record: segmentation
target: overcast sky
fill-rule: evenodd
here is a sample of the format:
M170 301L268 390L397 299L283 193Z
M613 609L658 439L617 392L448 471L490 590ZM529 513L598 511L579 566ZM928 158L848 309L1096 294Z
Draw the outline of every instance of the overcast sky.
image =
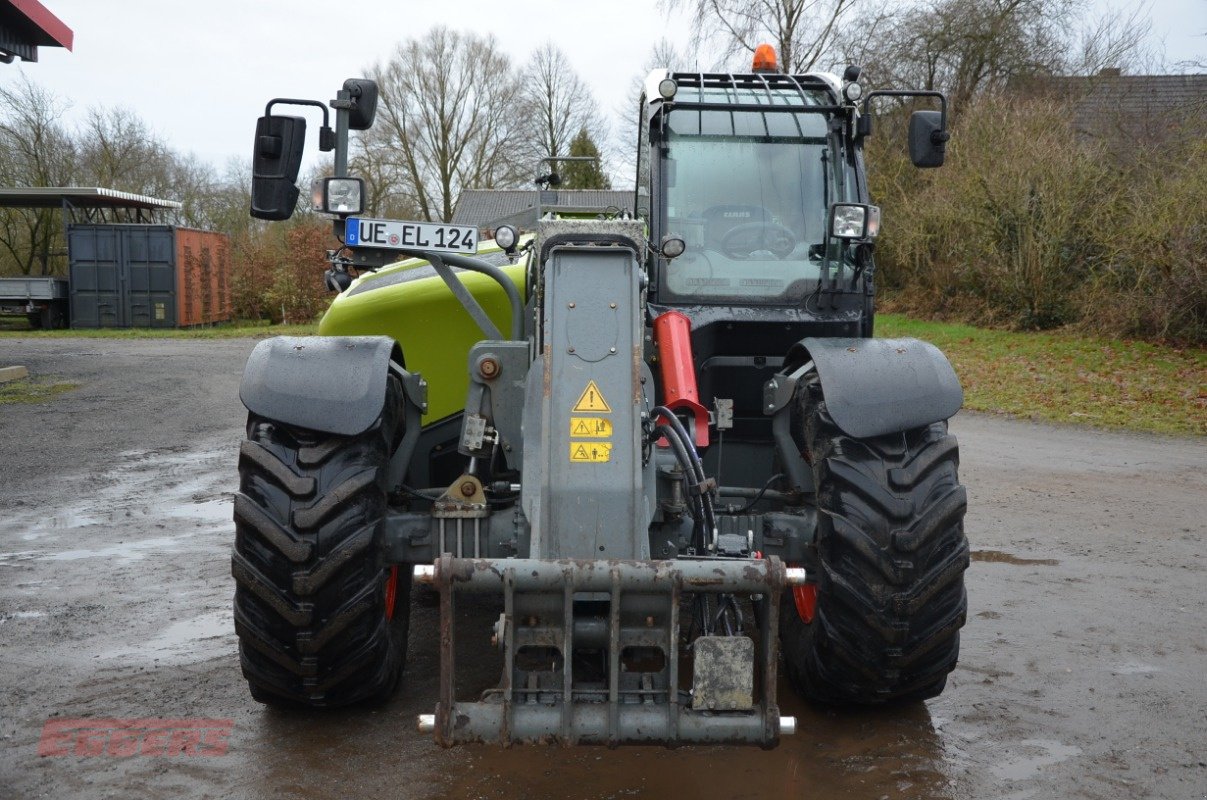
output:
M681 16L668 20L652 0L352 0L346 2L233 0L40 0L76 33L74 52L40 47L38 63L0 65L0 83L17 80L21 71L72 104L74 116L94 105L131 107L177 150L193 153L220 166L231 157L249 158L255 121L269 98L286 96L330 100L344 78L362 75L368 66L389 56L398 40L421 34L440 22L460 30L494 33L519 63L533 47L550 38L559 44L611 117L625 102L631 81L661 36L685 48L689 23ZM1203 58L1207 53L1207 0L1153 0L1153 34L1164 39L1167 62ZM1112 0L1094 0L1099 7L1109 7Z

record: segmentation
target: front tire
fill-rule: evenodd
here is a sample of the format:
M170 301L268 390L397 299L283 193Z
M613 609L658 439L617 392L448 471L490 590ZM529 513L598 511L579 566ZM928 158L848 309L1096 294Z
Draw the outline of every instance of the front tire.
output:
M397 687L404 667L409 618L411 571L383 563L381 547L387 504L386 472L390 454L401 432L401 386L391 377L382 415L361 435L345 437L290 426L250 413L239 459L240 490L235 497L236 544L232 555L232 572L236 581L234 616L243 673L255 700L277 706L338 706L387 699Z
M957 477L958 447L945 422L867 439L857 439L841 432L828 412L816 378L801 391L796 409L796 430L801 431L805 454L813 467L817 490L818 520L814 573L817 583L787 594L781 613L781 646L788 676L804 698L827 704L869 704L926 699L940 694L958 658L959 633L967 614L964 573L969 563L969 547L963 528L967 496Z

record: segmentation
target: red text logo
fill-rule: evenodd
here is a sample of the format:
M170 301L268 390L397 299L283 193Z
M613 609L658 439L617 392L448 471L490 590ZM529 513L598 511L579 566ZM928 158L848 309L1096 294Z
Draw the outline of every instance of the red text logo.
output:
M233 719L204 719L198 718L164 719L155 718L99 719L49 719L44 726L38 749L39 756L127 757L140 756L220 756L227 754L229 737L233 726Z

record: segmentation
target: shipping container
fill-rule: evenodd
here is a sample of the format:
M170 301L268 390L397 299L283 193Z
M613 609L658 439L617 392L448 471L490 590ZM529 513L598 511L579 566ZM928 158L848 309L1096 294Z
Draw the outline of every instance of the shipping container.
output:
M67 227L70 268L71 320L73 328L126 327L174 328L222 322L231 320L229 238L224 234L166 225L123 224L72 224Z

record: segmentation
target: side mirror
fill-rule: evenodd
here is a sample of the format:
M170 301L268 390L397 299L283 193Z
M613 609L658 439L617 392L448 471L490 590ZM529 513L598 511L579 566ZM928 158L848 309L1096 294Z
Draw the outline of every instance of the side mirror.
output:
M378 85L371 79L346 79L342 88L347 91L354 102L349 110L348 124L350 130L368 130L374 122L378 96Z
M251 217L269 220L286 220L292 216L300 193L296 183L302 160L306 126L305 118L289 116L263 116L257 122L253 161Z
M922 110L911 113L909 128L909 150L912 163L918 168L933 168L942 166L945 159L945 146L950 135L942 126L942 115L939 111Z

